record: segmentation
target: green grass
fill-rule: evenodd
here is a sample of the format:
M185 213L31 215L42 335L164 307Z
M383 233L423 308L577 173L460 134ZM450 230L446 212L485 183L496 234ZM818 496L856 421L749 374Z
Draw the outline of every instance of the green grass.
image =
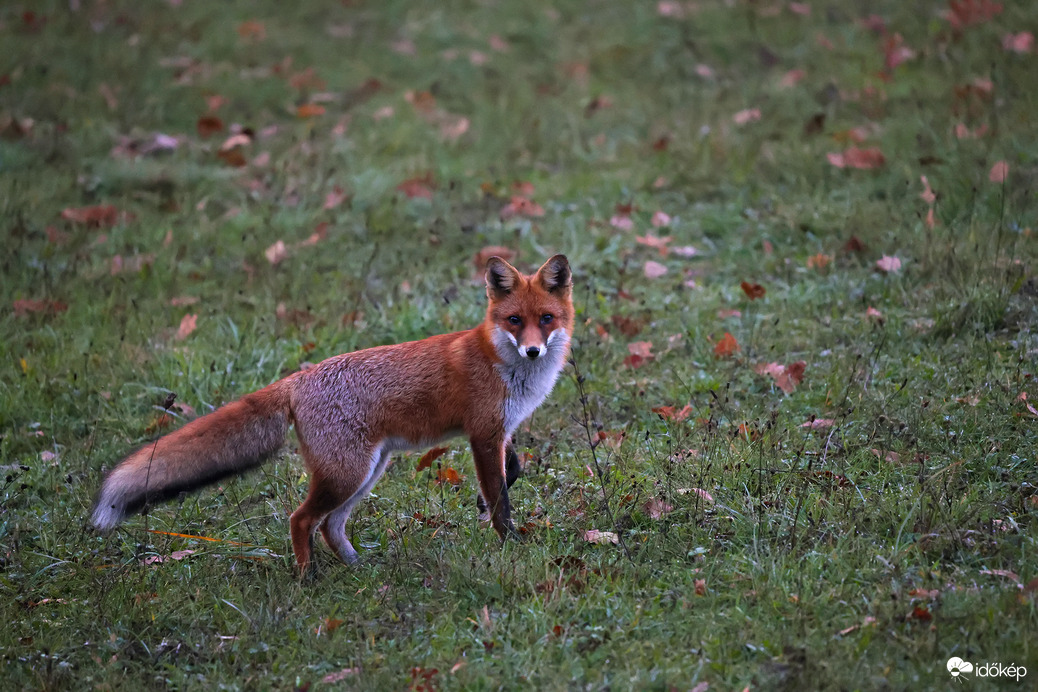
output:
M864 26L857 2L813 3L809 17L762 3L688 2L681 17L661 17L655 3L130 3L29 2L0 9L0 456L4 470L0 524L2 685L6 689L323 689L700 689L948 689L948 658L1029 666L1020 690L1038 673L1036 415L1038 349L1035 55L1003 51L1002 35L1038 25L1038 8L1013 2L991 20L953 31L941 2L870 3L916 56L884 74L884 38ZM85 521L103 472L156 432L169 391L198 415L328 355L473 326L485 308L473 256L485 245L508 245L526 270L563 251L575 269L575 357L550 399L516 435L528 469L511 494L527 540L503 545L477 518L470 454L459 441L441 461L469 477L461 487L438 486L412 455L399 457L348 527L365 561L345 568L319 545L315 580L293 577L287 521L308 487L295 446L262 471L155 509L102 538ZM876 170L835 169L827 160L859 126L886 157ZM127 158L111 154L122 136L143 140L159 132L179 138L175 151ZM515 181L531 182L544 217L500 220ZM93 228L62 219L63 210L104 204L125 212L113 227ZM255 134L238 169L216 155L233 122ZM754 366L805 361L804 380L788 395ZM215 95L225 131L204 139L195 129ZM652 232L698 253L661 255L634 238ZM408 199L396 186L428 175L433 197ZM450 115L468 118L468 130L453 140L439 132ZM921 174L937 193L934 228L928 228ZM653 357L631 368L628 344L649 340ZM587 543L587 529L617 532L623 545ZM633 231L609 223L622 204L632 204ZM67 310L15 310L22 300L57 301ZM713 348L728 331L741 350L721 359ZM684 420L663 420L652 408L689 405ZM405 92L432 94L432 114L409 104ZM274 267L264 254L279 239L291 253ZM197 315L197 329L183 340L174 335L185 315ZM903 261L897 274L875 271L884 254ZM767 295L749 302L739 282L761 283ZM761 120L737 126L734 113L759 107ZM956 124L988 130L978 139L957 139ZM299 119L296 107L313 101L327 113ZM992 165L1009 163L1005 185L988 180ZM195 553L146 567L141 561L183 550ZM264 36L241 36L246 20L262 22ZM648 259L668 268L662 278L645 277ZM657 209L673 217L667 229L649 225ZM793 87L779 84L791 69L806 73ZM833 419L831 428L803 428L812 418ZM326 237L299 247L322 223ZM348 199L324 208L337 186ZM353 667L337 684L322 678Z

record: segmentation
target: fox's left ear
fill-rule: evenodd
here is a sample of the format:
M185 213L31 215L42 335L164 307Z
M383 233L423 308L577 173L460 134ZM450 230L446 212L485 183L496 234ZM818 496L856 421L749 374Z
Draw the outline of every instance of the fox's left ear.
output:
M572 285L572 279L569 264L565 255L557 254L547 260L543 266L538 270L536 277L547 291L565 293L569 291Z

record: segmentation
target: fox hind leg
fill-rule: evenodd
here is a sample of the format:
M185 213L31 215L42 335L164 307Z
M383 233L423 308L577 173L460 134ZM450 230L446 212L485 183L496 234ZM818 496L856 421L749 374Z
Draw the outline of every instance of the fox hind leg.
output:
M350 498L327 515L320 527L324 540L328 545L344 563L349 564L355 563L359 559L358 554L345 532L345 524L355 506L367 496L386 469L390 456L390 450L386 449L381 445L377 445L371 456L371 469L366 479Z

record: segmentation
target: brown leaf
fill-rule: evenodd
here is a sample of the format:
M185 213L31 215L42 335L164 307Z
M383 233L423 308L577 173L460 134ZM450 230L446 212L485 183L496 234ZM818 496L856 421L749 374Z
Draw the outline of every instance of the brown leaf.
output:
M746 281L742 281L740 285L747 297L751 300L755 300L764 297L766 293L766 289L758 283L750 283Z
M430 468L435 460L444 455L450 448L446 446L438 446L430 449L421 457L416 468L416 472L419 472L427 468Z
M15 315L20 317L32 313L42 313L54 315L62 313L68 309L68 305L62 301L48 300L19 299L14 301L12 305Z
M696 596L705 596L706 594L707 588L705 579L694 579L694 588Z
M835 419L817 418L801 424L801 428L808 428L813 430L826 429L832 427L835 423Z
M220 118L214 115L204 115L199 118L196 124L196 129L200 137L207 138L212 136L224 130L224 123Z
M67 208L61 212L61 217L71 223L84 225L88 227L97 228L109 227L113 226L119 221L120 213L114 205L97 205L88 207L74 208Z
M432 199L435 184L431 174L427 173L425 175L408 179L397 185L396 190L402 192L409 198L419 198Z

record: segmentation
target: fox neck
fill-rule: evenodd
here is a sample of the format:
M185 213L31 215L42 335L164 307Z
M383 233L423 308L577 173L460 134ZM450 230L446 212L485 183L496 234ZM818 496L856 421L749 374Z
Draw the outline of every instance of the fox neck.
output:
M533 360L521 354L514 337L500 327L493 327L492 340L499 362L495 365L506 387L506 394L502 411L506 436L510 436L519 425L541 404L550 393L565 364L570 338L566 328L558 328L549 335L544 353Z

